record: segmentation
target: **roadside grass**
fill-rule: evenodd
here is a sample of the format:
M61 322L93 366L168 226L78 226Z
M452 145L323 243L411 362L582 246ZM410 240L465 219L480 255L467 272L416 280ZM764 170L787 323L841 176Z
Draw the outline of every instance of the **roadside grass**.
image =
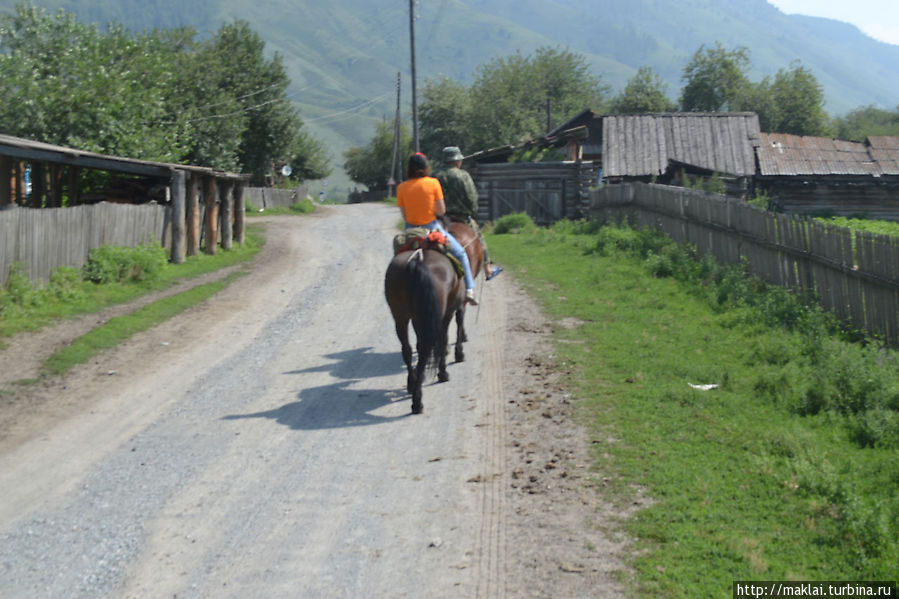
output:
M81 271L77 269L57 269L46 286L36 286L19 271L13 274L4 288L0 289L0 347L5 347L3 340L21 331L37 330L57 320L95 312L109 306L128 302L148 293L163 289L178 281L194 277L251 260L264 245L264 230L258 226L249 226L245 243L226 251L219 250L214 256L204 254L188 257L184 263L176 265L165 262L149 276L99 283L95 283L85 278L90 268ZM109 248L115 254L109 261L128 261L135 254L143 253L140 248L127 252L120 252L121 248Z
M315 203L307 197L300 201L288 206L279 206L261 209L248 202L246 209L246 213L248 217L259 216L302 214L307 214L315 211L316 207Z
M899 551L899 360L895 352L857 342L857 335L840 330L831 319L781 290L767 289L735 268L729 270L695 259L659 235L612 227L563 222L548 230L517 226L518 234L487 235L491 255L514 273L553 319L577 319L578 328L558 327L554 337L560 369L571 372L569 383L579 399L580 416L593 432L598 492L629 507L641 487L651 500L621 526L636 540L631 552L634 577L628 581L636 597L729 597L735 580L895 580ZM689 384L715 384L719 387L702 392Z
M127 315L113 318L75 340L71 344L55 353L44 362L42 371L48 374L62 374L78 364L87 362L98 352L115 346L137 333L147 330L200 303L226 287L234 280L245 275L248 271L239 271L230 274L222 279L195 287L171 297L157 301Z

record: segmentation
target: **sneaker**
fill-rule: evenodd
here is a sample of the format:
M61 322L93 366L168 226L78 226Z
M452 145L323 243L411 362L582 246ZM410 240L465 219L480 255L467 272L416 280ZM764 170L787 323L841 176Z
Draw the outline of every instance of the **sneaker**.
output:
M504 269L500 266L495 266L492 271L491 274L486 277L487 282L488 281L500 274Z
M478 303L475 297L473 289L468 289L466 293L465 302L476 306L478 305Z

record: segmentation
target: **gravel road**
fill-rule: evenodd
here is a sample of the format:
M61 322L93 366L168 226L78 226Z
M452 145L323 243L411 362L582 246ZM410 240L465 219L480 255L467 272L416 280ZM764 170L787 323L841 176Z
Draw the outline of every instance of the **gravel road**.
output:
M449 366L451 382L424 386L424 415L411 416L399 346L383 293L383 277L399 215L393 207L367 204L320 208L313 216L268 218L268 243L249 273L205 303L129 341L58 380L45 381L5 402L0 443L0 596L7 598L158 597L414 597L614 597L622 594L617 578L626 541L610 532L610 523L624 514L603 503L589 483L597 477L588 464L589 439L568 421L568 398L547 362L549 326L508 275L479 285L482 306L469 310L467 361ZM19 363L5 375L2 384L27 376L28 366ZM59 325L55 332L92 326L90 318ZM12 365L16 339L0 360ZM530 417L535 391L543 403Z

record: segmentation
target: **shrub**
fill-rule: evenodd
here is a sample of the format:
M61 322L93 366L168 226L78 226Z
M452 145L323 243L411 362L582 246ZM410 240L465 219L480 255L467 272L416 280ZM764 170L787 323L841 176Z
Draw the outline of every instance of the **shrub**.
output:
M313 212L315 209L315 205L313 201L307 198L305 198L299 202L290 205L290 210L294 212L298 212L304 214Z
M83 298L85 294L82 286L83 278L79 269L70 267L60 267L55 269L51 274L48 290L56 299L64 301L73 301Z
M494 226L493 231L496 234L517 233L522 232L535 231L538 227L527 213L516 213L503 216L498 219Z
M156 277L168 261L164 250L159 244L143 244L133 248L119 246L107 245L92 249L89 253L88 260L82 270L85 279L98 284L108 283L135 282L149 281Z
M15 262L10 265L6 285L0 289L0 314L10 316L19 312L24 308L37 305L42 301L40 295L34 288L31 281L24 271L24 265L20 262Z

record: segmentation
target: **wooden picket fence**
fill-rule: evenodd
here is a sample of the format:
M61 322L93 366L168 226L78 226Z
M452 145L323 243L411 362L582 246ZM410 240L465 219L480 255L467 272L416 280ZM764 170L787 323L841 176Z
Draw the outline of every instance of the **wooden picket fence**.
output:
M891 346L899 346L899 238L853 231L800 216L771 213L741 201L699 191L653 184L629 183L604 187L591 193L591 218L624 221L638 228L648 226L662 231L678 242L694 245L700 254L713 256L721 263L732 264L745 261L751 273L773 284L814 293L822 306L851 326L882 339Z
M159 243L164 247L170 245L170 208L158 204L136 205L105 203L46 209L15 208L0 211L0 286L5 285L11 264L15 262L23 263L23 272L34 282L46 282L54 269L63 266L79 268L86 262L89 250L106 244L132 247L149 242Z

